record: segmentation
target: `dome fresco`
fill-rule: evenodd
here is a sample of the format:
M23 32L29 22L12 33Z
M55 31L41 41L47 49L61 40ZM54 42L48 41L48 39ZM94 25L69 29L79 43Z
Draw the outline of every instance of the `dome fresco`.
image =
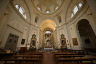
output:
M64 0L32 0L34 7L40 12L44 14L51 14L58 10L62 5L62 4Z

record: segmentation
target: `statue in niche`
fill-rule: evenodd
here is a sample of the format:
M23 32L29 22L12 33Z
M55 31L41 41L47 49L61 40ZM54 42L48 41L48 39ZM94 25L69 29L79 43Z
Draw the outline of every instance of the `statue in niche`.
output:
M65 38L64 34L61 34L61 39Z
M30 48L35 48L36 46L36 36L37 35L33 34L31 39Z
M51 35L52 34L45 34L45 38L49 38Z
M61 44L64 45L66 44L66 39L64 35L65 34L61 34Z
M67 48L66 43L66 39L64 35L65 34L61 34L61 48Z
M34 33L32 36L32 39L36 39L36 35Z

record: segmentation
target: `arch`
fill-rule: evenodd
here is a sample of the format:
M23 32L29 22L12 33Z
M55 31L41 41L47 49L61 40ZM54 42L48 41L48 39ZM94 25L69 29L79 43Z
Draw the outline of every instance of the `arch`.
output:
M42 23L41 21L40 28L43 32L45 29L49 29L49 28L54 31L56 28L56 24L53 20L47 19L48 20L44 20Z
M83 49L89 49L90 48L91 49L96 48L95 46L96 44L96 36L88 20L86 19L81 19L77 24L77 28L80 36L81 42L82 40L82 45Z

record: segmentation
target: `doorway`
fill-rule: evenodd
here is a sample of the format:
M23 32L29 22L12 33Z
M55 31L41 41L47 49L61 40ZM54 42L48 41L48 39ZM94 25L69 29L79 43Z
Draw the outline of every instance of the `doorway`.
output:
M96 48L96 36L90 24L89 25L89 21L85 19L83 19L79 21L77 25L78 25L78 29L82 43L83 50L84 49L92 49Z

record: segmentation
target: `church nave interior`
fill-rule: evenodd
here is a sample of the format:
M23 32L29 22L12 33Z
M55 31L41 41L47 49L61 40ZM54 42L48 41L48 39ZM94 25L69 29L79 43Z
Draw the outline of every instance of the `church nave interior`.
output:
M0 64L96 64L96 18L96 1L94 0L0 0Z

